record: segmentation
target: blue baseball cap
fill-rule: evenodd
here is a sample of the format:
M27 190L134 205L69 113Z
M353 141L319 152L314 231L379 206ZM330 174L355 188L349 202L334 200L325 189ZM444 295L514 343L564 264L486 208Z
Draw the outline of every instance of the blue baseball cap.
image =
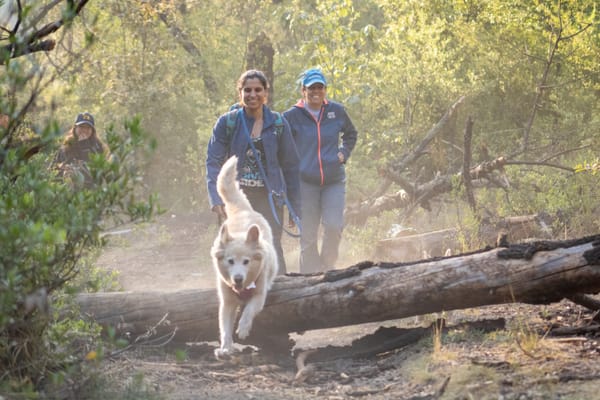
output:
M78 113L75 123L76 127L77 126L84 124L91 125L89 126L94 127L94 117L88 112Z
M326 80L323 74L320 69L309 69L304 72L303 77L302 83L304 87L309 87L316 83L320 83L326 86Z

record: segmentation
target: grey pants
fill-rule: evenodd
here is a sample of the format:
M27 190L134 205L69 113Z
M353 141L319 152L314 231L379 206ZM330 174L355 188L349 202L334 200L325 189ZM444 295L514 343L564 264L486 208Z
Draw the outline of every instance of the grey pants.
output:
M319 272L334 268L338 257L339 246L344 225L343 215L345 206L345 181L322 186L300 181L302 216L301 222L302 226L300 260L300 273L306 273ZM320 251L318 245L318 232L322 224L322 241Z

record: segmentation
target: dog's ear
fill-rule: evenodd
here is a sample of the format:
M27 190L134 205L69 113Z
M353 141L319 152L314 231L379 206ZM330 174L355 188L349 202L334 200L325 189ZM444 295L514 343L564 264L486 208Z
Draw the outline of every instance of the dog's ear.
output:
M230 235L228 229L227 230L227 225L225 222L221 227L219 237L220 235L220 238L221 244L225 244L233 240L232 236Z
M260 235L260 231L257 225L252 225L248 230L247 234L246 243L253 244L257 244L259 240Z
M219 260L222 260L225 256L225 251L221 249L214 252L214 257Z

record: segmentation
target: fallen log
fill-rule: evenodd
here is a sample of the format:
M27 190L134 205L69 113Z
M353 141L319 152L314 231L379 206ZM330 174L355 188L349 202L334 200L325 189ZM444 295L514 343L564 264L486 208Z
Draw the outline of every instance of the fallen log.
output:
M294 275L278 277L268 297L266 307L255 320L249 343L258 337L310 330L389 320L450 310L516 302L546 304L580 293L598 293L600 289L600 235L569 241L546 241L515 245L445 258L425 260L413 264L364 262L348 268L310 276ZM121 334L127 333L134 338L150 331L158 335L177 330L174 341L212 341L217 339L217 316L218 302L215 289L169 292L116 292L79 295L78 300L82 313L91 317L104 326L112 326ZM166 323L155 326L166 314Z

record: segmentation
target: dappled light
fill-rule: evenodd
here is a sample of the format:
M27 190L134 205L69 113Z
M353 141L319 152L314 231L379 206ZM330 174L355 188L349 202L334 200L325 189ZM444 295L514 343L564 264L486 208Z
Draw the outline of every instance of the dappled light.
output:
M530 2L400 1L170 1L0 0L0 398L262 399L353 398L386 399L493 399L594 398L600 381L599 315L600 144L600 14L595 0ZM323 273L300 274L300 239L284 232L281 240L288 274L277 277L248 339L235 338L229 357L214 358L219 339L217 281L210 249L224 219L211 211L207 189L206 152L218 118L242 101L235 81L248 69L262 70L271 84L264 94L267 107L282 114L304 97L303 70L320 70L312 98L320 94L342 107L319 117L334 121L346 112L358 132L356 146L333 145L336 167L344 170L345 206L339 256ZM92 126L98 141L92 151L79 142L86 129L74 129L77 122ZM291 124L281 118L274 133L280 135ZM85 157L65 157L73 144ZM327 153L316 155L320 168L327 168ZM291 150L300 140L288 134Z

